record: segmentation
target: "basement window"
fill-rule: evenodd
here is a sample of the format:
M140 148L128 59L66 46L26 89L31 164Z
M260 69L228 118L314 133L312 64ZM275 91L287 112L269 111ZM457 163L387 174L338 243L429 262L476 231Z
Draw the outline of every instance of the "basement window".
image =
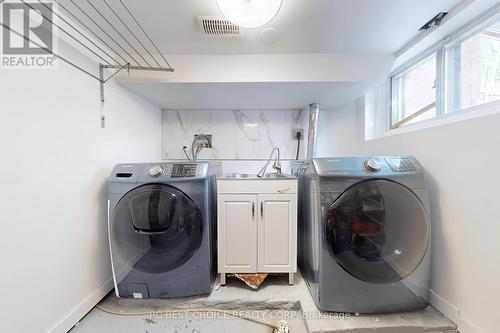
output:
M391 81L392 102L391 113L391 128L397 128L403 125L414 123L419 121L436 117L436 66L437 57L435 52L429 56L412 64L407 68L392 76Z
M446 103L446 112L449 113L463 110L483 104L489 103L500 100L500 19L484 28L445 47L446 53L447 74L446 83L447 88Z
M389 128L394 134L477 117L500 112L500 3L435 44L420 55L394 71L388 80L390 97L390 113L386 111L379 113L385 132Z

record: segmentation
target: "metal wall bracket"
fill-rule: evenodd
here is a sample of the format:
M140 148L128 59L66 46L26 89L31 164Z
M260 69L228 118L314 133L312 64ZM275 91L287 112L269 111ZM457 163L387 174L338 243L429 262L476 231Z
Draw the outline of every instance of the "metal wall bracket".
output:
M104 87L107 82L121 71L126 68L129 73L132 70L136 70L140 71L144 70L148 71L171 72L175 70L172 68L162 68L160 67L146 68L138 66L132 66L128 63L123 66L99 64L99 70L100 92L100 99L103 104L105 101L104 91ZM114 73L106 79L104 77L104 69L117 69Z
M100 83L99 81L100 87L100 97L101 103L103 103L105 102L104 93L104 83L105 85L104 78L104 68L102 64L99 64L99 77Z

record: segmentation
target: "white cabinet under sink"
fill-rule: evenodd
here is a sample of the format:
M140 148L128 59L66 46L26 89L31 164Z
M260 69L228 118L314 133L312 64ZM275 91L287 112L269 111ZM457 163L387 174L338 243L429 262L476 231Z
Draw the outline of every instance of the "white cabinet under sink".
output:
M242 179L230 177L226 178L222 177L218 181L218 271L221 275L221 283L225 284L225 273L289 273L289 283L293 284L293 275L297 270L297 179L292 177L286 177L278 179L260 179L253 177Z
M218 260L219 272L233 272L244 273L257 272L257 220L256 211L258 204L258 199L257 195L230 194L220 194L218 197Z

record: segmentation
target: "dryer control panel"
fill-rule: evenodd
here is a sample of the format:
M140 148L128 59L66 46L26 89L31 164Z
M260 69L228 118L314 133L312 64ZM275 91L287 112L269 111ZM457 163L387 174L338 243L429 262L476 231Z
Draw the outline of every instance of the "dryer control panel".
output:
M173 164L171 175L172 178L191 177L195 177L196 175L196 170L197 164Z
M385 160L393 172L411 172L416 171L416 167L415 166L409 158L404 157L402 158L385 158Z
M346 157L320 158L314 159L313 162L316 172L321 176L350 177L386 177L394 175L405 177L411 174L415 175L424 173L423 169L417 160L411 156L368 156L366 157Z

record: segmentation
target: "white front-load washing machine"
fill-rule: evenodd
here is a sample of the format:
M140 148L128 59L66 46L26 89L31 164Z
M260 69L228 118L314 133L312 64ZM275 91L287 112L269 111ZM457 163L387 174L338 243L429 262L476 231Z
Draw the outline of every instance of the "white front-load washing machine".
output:
M429 201L425 172L417 160L410 156L320 158L307 162L298 170L299 182L299 266L318 308L326 311L372 313L407 311L424 308L428 305L430 262L430 243L431 231Z

